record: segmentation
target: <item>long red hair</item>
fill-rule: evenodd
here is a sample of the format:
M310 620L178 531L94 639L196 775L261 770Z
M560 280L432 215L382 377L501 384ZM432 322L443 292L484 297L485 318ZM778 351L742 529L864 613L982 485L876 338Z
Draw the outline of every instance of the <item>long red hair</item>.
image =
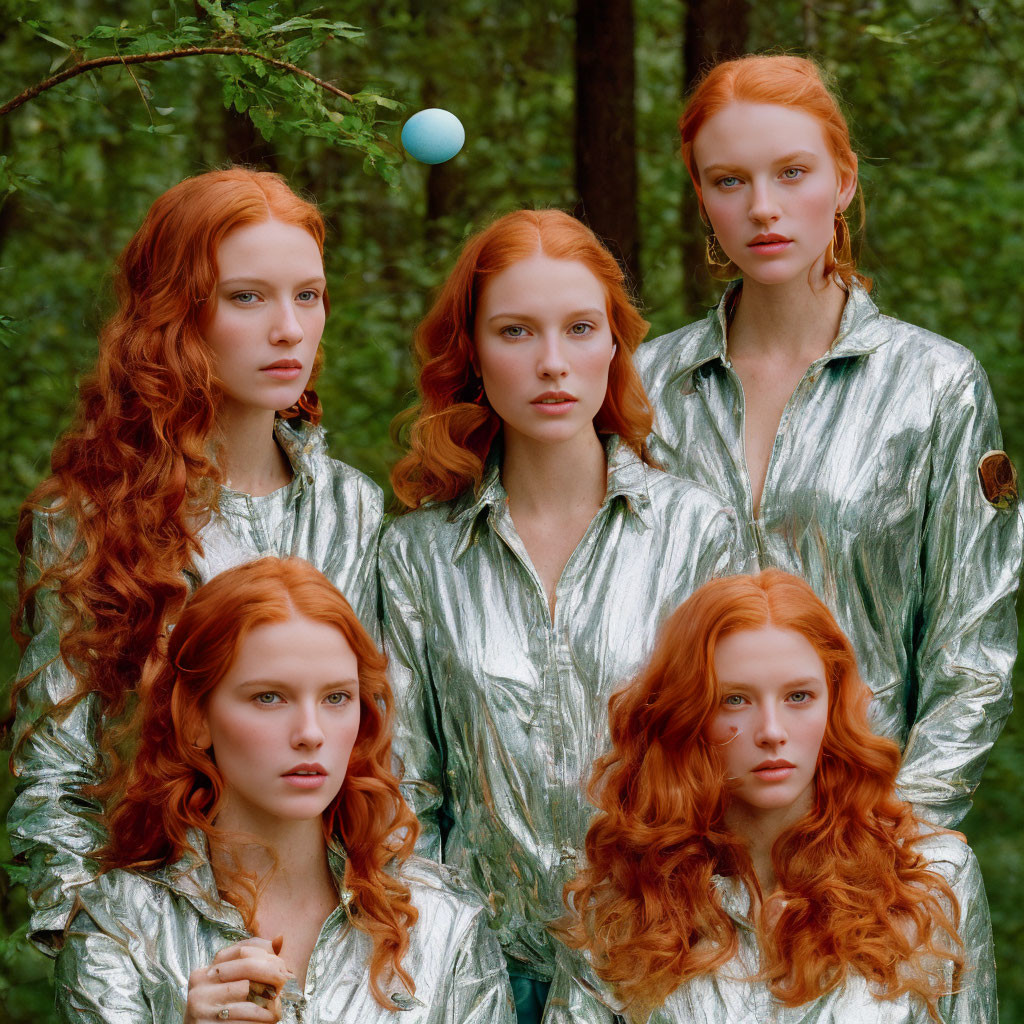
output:
M62 621L61 658L79 682L79 693L97 692L108 716L120 713L164 624L179 613L189 593L183 573L201 549L196 533L214 507L220 475L213 449L219 393L203 332L218 278L216 251L223 237L240 226L275 219L307 229L323 251L324 223L315 206L298 197L278 175L235 167L186 179L159 196L119 259L115 279L118 309L101 330L97 367L81 384L74 424L53 446L51 475L34 490L20 510L16 541L20 556L18 603L11 629L23 648L33 631L39 590L53 591ZM308 390L296 406L280 415L320 418L315 393ZM33 520L59 551L54 559L33 550ZM17 681L12 702L26 680Z
M611 333L618 348L611 364L605 401L593 422L599 433L614 433L646 459L645 440L652 427L652 411L631 358L649 327L629 299L622 269L589 228L560 210L520 210L505 215L468 240L428 314L415 333L415 346L420 402L397 419L396 423L412 422L408 437L409 452L392 468L391 480L396 497L409 510L429 500L443 501L454 498L481 481L486 459L502 421L483 399L480 381L474 372L474 324L479 297L488 279L515 263L541 252L549 258L582 262L604 286Z
M698 195L702 217L707 222L699 174L693 153L694 141L704 123L731 102L771 104L797 109L815 118L820 125L837 170L843 179L857 174L857 159L851 144L849 128L835 96L826 83L823 72L813 60L789 55L752 55L721 62L709 69L698 81L687 103L679 123L682 156ZM826 259L824 274L838 273L846 286L855 278L869 291L872 281L857 271L849 228L837 215L835 240L832 253ZM863 199L858 187L859 220L865 219ZM726 276L737 276L739 271L731 265L725 271Z
M191 848L188 833L192 828L205 834L213 850L231 843L214 825L225 787L211 751L192 745L210 695L233 663L247 634L258 626L286 621L296 615L335 627L350 645L358 661L360 725L342 788L322 816L325 839L340 838L347 855L344 885L354 895L348 908L353 925L368 934L374 943L369 972L373 994L380 1004L393 1010L379 983L393 970L411 990L414 983L401 965L417 915L407 885L385 869L391 861L409 857L419 830L417 820L402 798L391 765L392 694L385 673L386 661L345 599L321 573L303 560L268 557L224 572L197 590L170 634L165 656L154 658L144 684L138 711L139 743L124 794L108 814L109 844L98 854L104 867L147 871L175 861ZM218 885L224 896L240 908L251 928L257 915L257 887L245 879L218 877Z
M589 864L565 890L576 915L568 929L568 942L591 949L596 970L630 1005L658 1006L680 983L724 966L738 950L735 927L716 897L712 875L738 876L754 894L760 891L745 842L724 823L729 794L721 751L706 736L720 699L713 658L717 642L729 633L772 626L798 632L809 640L824 663L829 692L828 718L816 772L813 809L778 838L771 853L779 891L763 904L757 923L765 983L784 1005L799 1006L838 986L851 971L864 976L886 1000L912 991L925 1000L937 1021L936 999L950 990L935 965L946 960L957 977L964 961L956 927L959 911L953 891L914 848L922 834L920 822L894 791L901 756L897 744L870 732L867 716L871 693L858 677L853 648L826 607L805 582L778 570L713 580L694 593L665 623L650 661L637 680L610 699L611 750L596 762L588 792L599 810L585 840Z

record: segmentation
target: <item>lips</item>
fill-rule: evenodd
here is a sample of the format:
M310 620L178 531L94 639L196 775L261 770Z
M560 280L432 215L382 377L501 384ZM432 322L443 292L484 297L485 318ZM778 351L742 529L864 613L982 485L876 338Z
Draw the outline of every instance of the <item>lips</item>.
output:
M304 763L295 766L287 772L281 775L288 785L301 789L317 789L327 781L327 771L318 763Z
M320 763L304 763L296 765L285 773L281 773L284 775L328 775L326 770Z
M794 768L794 764L782 759L765 761L756 766L752 771L758 771L782 768Z
M574 402L577 400L574 396L567 392L561 391L549 391L540 395L533 399L531 404L555 404L565 402Z
M298 376L302 370L302 365L298 360L292 359L282 359L261 368L260 372L277 379L286 380L291 380Z
M748 249L757 253L770 254L784 251L793 240L777 234L770 233L768 234L760 234L747 243Z
M557 415L569 412L574 408L578 401L574 395L564 391L548 391L536 396L530 404L542 414L551 415Z
M779 759L766 761L760 764L752 770L752 775L765 782L785 781L795 770L795 766L788 761Z

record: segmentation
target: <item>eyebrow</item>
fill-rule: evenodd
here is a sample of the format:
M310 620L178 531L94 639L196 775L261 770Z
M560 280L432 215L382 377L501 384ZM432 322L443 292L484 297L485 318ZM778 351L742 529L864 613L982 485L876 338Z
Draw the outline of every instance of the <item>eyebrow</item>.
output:
M243 285L249 285L266 286L271 282L255 277L237 277L228 279L220 279L219 284L223 287L237 287ZM313 276L298 282L296 286L300 287L311 284L325 284L327 279L322 275Z
M782 687L802 686L803 687L827 685L825 681L812 677L801 677L783 682ZM719 679L719 685L722 687L749 687L753 685L750 681L728 681Z
M286 688L297 685L293 682L270 679L251 679L238 684L239 688L245 688L249 687L266 689L273 688ZM321 685L321 689L331 689L339 687L358 685L358 679L354 678L345 679L327 682Z
M804 150L798 150L785 155L773 161L776 164L788 164L794 162L812 160L817 158L817 154ZM736 165L730 164L711 164L701 168L701 174L708 174L723 170L729 170L734 169Z
M568 314L565 319L574 319L582 317L602 317L606 316L605 311L594 307L573 311ZM502 312L492 315L488 320L489 323L502 319L533 319L532 315L523 313L507 312Z

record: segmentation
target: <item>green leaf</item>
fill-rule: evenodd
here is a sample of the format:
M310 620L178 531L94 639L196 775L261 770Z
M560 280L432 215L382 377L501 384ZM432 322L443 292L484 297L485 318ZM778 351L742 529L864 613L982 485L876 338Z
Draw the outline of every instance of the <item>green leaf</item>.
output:
M399 101L373 92L360 92L353 95L353 99L358 102L372 104L386 108L391 110L400 111L405 109L405 105Z

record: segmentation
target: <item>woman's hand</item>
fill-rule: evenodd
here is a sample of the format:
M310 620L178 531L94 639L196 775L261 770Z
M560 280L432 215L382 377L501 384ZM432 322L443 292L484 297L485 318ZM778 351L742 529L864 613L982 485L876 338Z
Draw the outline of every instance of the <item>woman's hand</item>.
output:
M269 1009L249 1000L250 984L269 986L278 995L291 973L279 955L283 939L268 940L259 938L251 938L234 943L219 952L209 967L199 968L190 974L184 1024L217 1024L221 1021L228 1020L250 1024L272 1024L280 1020L280 1003L276 997Z

